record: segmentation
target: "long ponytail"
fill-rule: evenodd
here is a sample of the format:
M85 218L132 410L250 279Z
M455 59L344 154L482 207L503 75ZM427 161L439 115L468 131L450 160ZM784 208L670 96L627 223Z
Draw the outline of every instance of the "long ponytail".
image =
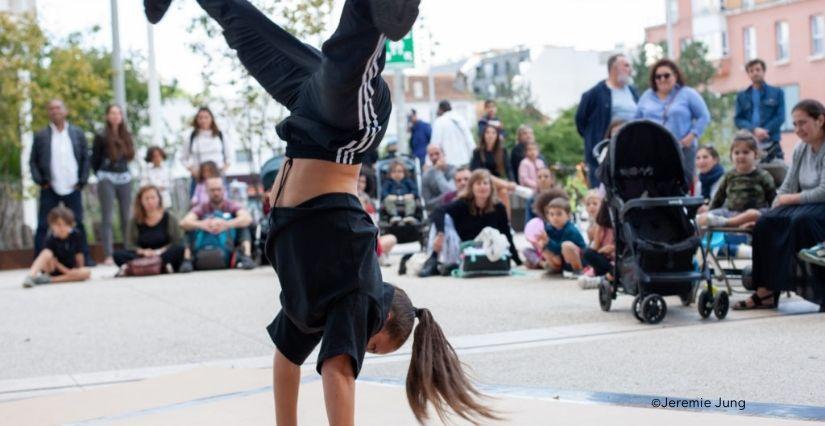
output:
M455 351L428 309L416 309L404 290L396 287L390 311L391 315L384 327L398 348L413 334L412 357L406 380L406 390L408 402L418 422L423 424L429 418L428 405L432 405L439 419L444 423L450 410L467 421L478 424L479 417L495 420L501 420L493 410L481 404L478 400L484 396L469 382ZM419 319L419 324L415 326L415 318Z

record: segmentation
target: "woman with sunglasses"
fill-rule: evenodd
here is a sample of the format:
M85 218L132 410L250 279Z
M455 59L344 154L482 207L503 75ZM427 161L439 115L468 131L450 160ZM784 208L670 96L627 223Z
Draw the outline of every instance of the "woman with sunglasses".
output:
M685 171L686 182L692 185L694 181L695 160L698 142L710 121L710 113L702 97L695 89L685 86L682 74L676 64L668 59L661 59L651 67L650 82L650 88L643 93L639 100L636 118L647 119L663 125L671 132L679 143L683 151L683 167Z

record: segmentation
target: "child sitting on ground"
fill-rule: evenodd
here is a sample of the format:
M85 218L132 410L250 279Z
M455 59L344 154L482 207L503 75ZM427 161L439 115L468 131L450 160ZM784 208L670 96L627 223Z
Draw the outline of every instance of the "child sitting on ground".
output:
M44 244L44 248L35 259L30 269L29 275L24 279L23 287L28 288L38 285L52 283L79 282L90 278L90 270L84 267L84 256L82 250L82 240L79 232L75 227L75 219L72 211L61 205L51 210L47 217L50 232Z
M216 163L212 161L206 161L200 165L198 173L198 183L195 188L190 202L192 207L201 205L209 201L209 196L207 192L205 183L209 178L221 176L220 171Z
M414 216L416 211L416 201L419 197L417 188L415 183L412 179L406 178L406 168L400 161L395 161L390 165L389 172L389 178L382 185L381 197L384 209L391 216L390 225L395 225L401 222L413 224L418 222ZM404 217L402 218L399 211L399 204L403 205L403 209Z
M591 218L591 223L588 233L590 240L590 246L583 251L582 258L592 273L581 276L578 281L579 286L583 289L588 289L597 288L604 279L612 280L611 267L613 261L615 261L615 235L606 204L599 198L598 210Z
M581 253L586 246L583 237L571 219L571 210L569 202L565 199L557 198L550 202L545 209L546 224L545 231L548 237L548 241L544 248L542 255L550 272L555 273L566 271L572 272L577 275L581 273L582 268Z
M560 189L553 189L538 194L532 205L534 212L534 217L526 222L524 230L524 234L531 246L524 249L521 253L525 261L525 266L529 269L546 269L546 265L542 256L543 249L548 244L548 238L545 228L545 223L543 212L549 203L558 198L567 199L567 193Z
M757 162L759 155L759 148L755 137L749 131L739 131L736 135L731 147L731 158L734 168L726 173L719 184L718 189L708 208L702 208L696 222L701 226L724 227L751 227L769 207L776 194L776 190L773 178L767 171L757 168Z

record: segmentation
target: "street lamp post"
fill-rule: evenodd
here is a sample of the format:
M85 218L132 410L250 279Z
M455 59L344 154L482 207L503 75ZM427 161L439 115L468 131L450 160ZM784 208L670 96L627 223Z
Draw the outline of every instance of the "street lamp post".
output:
M125 119L127 114L127 110L125 88L125 81L120 46L119 30L118 5L117 0L111 0L111 15L112 37L112 53L113 85L115 97L115 101L121 108Z

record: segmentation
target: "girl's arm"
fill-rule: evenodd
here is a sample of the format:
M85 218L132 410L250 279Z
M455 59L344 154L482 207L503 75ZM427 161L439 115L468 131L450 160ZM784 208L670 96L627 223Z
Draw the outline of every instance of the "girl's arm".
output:
M723 206L726 199L727 175L724 175L719 183L718 189L714 195L708 209L714 209L719 208Z

